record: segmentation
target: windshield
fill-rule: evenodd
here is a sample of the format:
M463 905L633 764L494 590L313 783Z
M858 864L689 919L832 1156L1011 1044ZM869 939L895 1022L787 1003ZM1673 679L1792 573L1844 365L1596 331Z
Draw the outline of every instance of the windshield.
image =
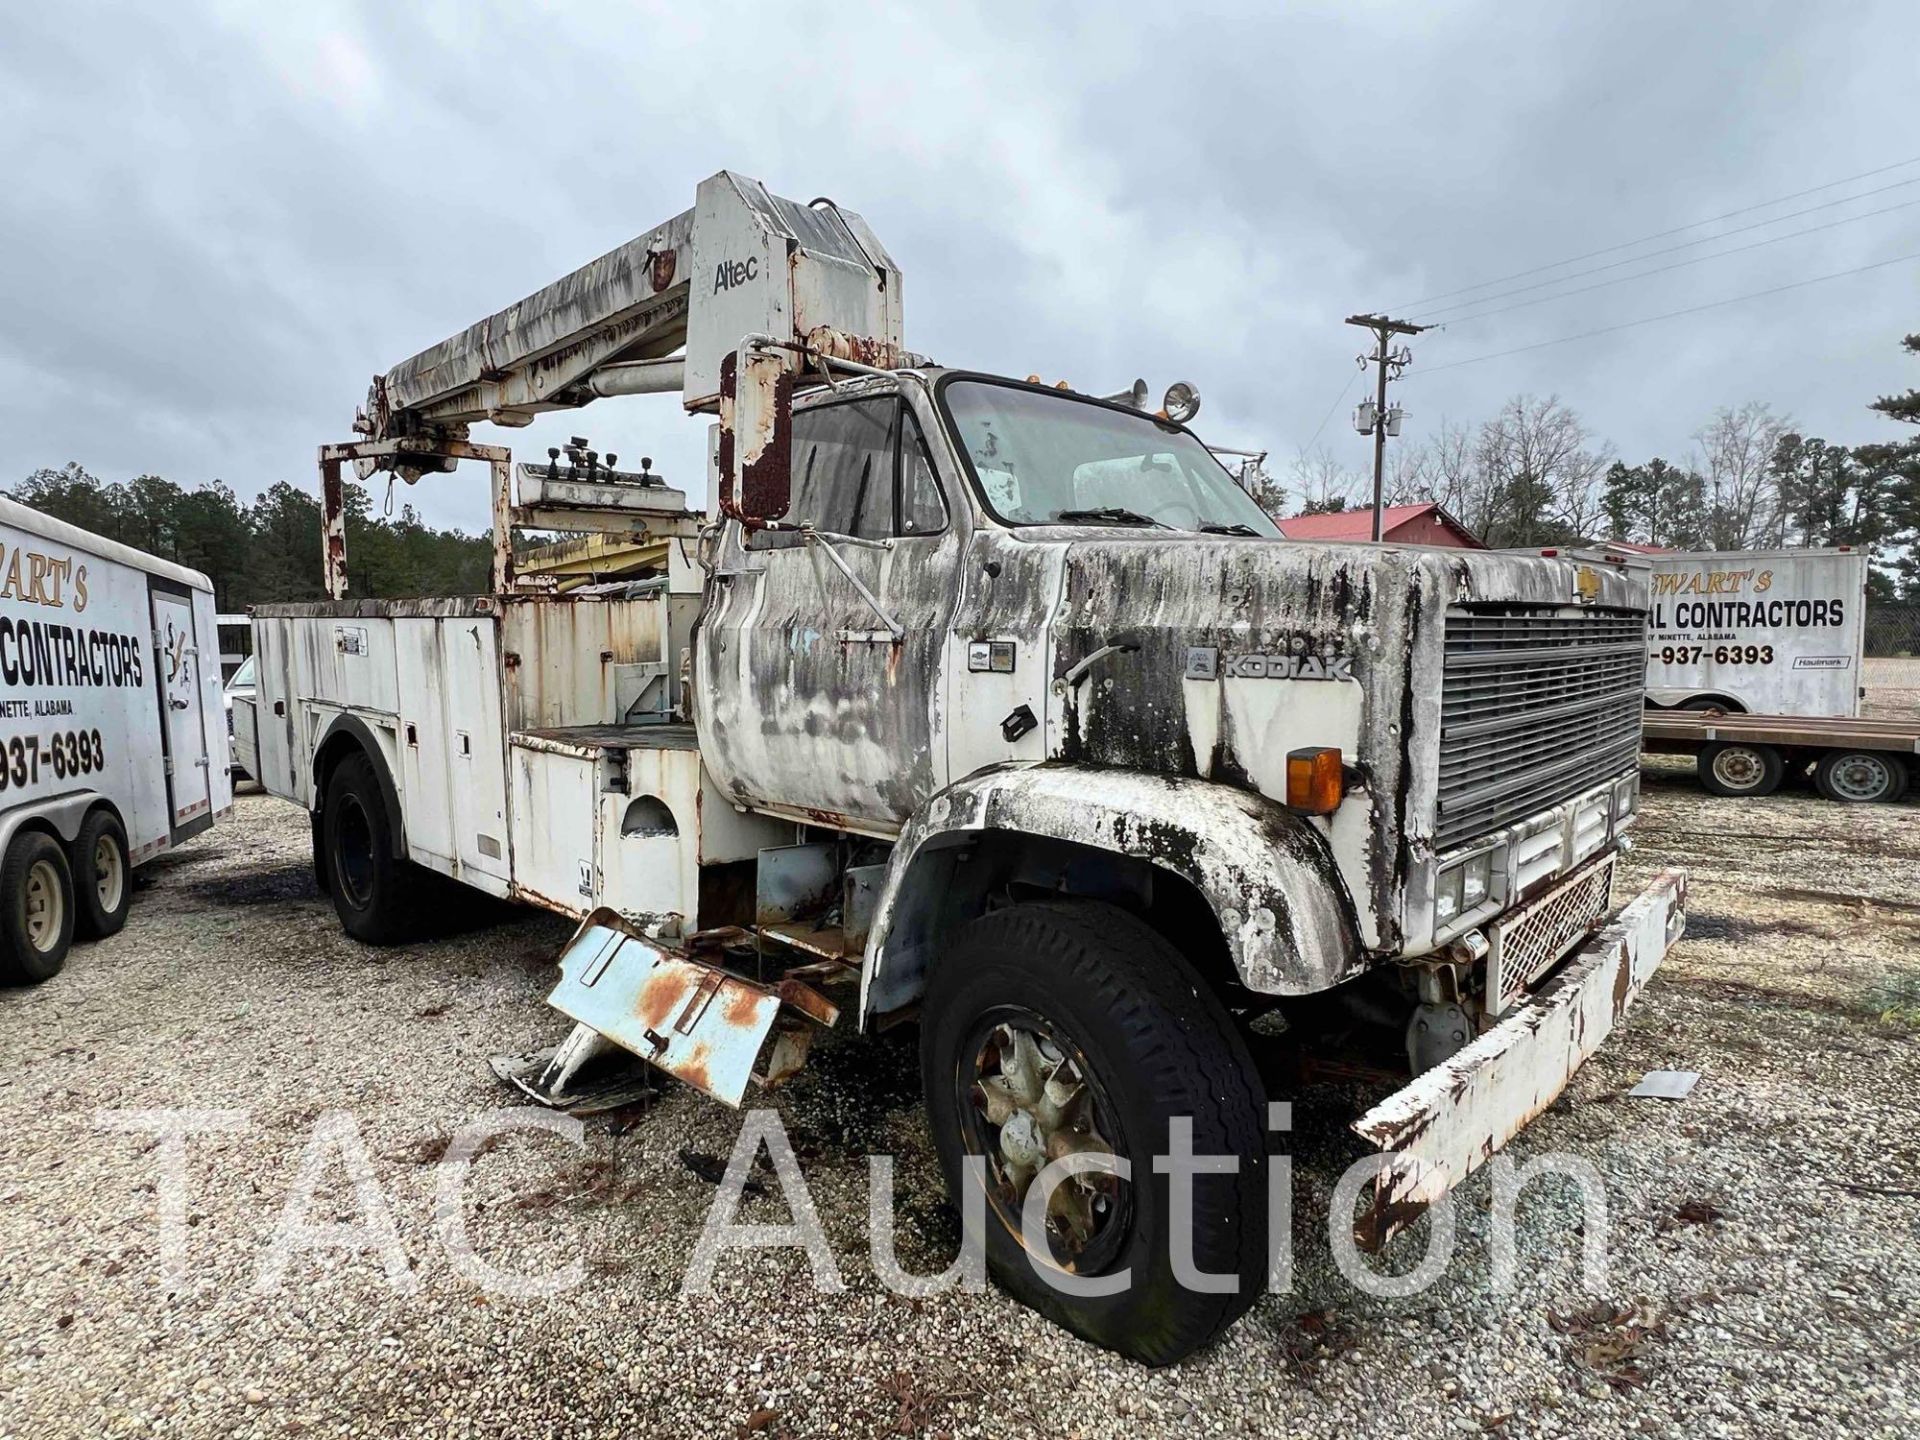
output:
M1008 524L1117 524L1170 527L1179 530L1278 536L1277 527L1194 436L1177 426L1147 416L1055 392L984 380L960 379L941 387L940 395L961 450L989 507Z
M228 689L249 687L255 684L255 657L249 655L236 671L228 683Z

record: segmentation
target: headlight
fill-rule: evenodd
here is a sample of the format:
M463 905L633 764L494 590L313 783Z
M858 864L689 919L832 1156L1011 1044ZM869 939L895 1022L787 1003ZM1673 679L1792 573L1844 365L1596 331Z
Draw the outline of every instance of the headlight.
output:
M1496 847L1451 864L1436 876L1434 895L1436 927L1444 925L1461 914L1472 911L1496 896L1503 873L1500 864L1504 851Z
M1636 773L1627 777L1617 784L1613 793L1613 818L1617 821L1636 811L1637 794L1639 786L1639 777Z
M1491 888L1493 852L1489 851L1469 859L1461 868L1463 875L1463 903L1466 908L1472 908L1486 898Z

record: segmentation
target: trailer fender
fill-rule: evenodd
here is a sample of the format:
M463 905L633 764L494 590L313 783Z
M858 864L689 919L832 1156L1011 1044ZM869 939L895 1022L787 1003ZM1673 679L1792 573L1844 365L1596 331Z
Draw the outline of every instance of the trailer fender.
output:
M377 732L360 717L350 713L340 713L328 722L315 749L313 767L313 816L318 840L328 778L339 761L354 748L362 749L371 761L389 823L394 855L403 859L407 857L403 810L393 778L395 758L388 743L383 743Z
M1363 968L1351 906L1324 836L1305 818L1257 794L1208 781L1082 766L1043 763L1001 766L976 773L931 797L915 814L896 845L868 937L860 1006L861 1020L898 1009L918 998L951 908L941 903L951 880L951 864L975 839L995 830L1052 839L1141 861L1185 878L1211 906L1242 984L1256 992L1279 995L1316 993Z
M71 845L88 815L94 808L103 806L120 819L118 810L96 790L82 790L45 800L19 806L0 815L0 855L4 855L17 833L26 826L34 824L51 831L65 844Z

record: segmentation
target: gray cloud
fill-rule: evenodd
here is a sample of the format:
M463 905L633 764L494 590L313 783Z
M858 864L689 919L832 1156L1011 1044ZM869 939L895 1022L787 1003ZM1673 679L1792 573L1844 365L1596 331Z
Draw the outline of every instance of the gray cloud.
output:
M11 17L0 59L0 119L7 149L0 227L0 479L76 459L109 479L152 470L188 484L220 476L246 496L279 479L311 485L313 447L345 433L368 376L678 211L703 175L731 166L801 198L824 192L868 216L906 273L909 343L943 360L1098 385L1193 378L1206 394L1209 438L1288 453L1311 436L1364 338L1338 323L1349 311L1413 300L1919 154L1913 117L1917 12L1890 4L1398 6L980 8L688 6L561 15L482 5L30 7ZM1439 365L1920 250L1918 209L1421 337L1402 395L1415 438L1446 416L1472 422L1516 391L1558 392L1628 456L1678 455L1714 406L1762 398L1836 441L1881 434L1864 401L1906 382L1897 337L1920 326L1915 263L1607 337L1440 371ZM699 489L702 426L654 398L600 406L511 437L529 458L574 429ZM437 523L484 524L479 479L429 479L410 497ZM1365 449L1337 414L1322 439L1358 468Z

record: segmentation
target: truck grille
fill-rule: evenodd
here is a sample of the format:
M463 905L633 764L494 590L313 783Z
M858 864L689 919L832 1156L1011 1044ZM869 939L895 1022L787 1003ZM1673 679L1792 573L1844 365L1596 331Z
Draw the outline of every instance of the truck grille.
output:
M1640 747L1645 665L1645 616L1637 612L1519 604L1478 604L1449 610L1445 630L1436 848L1442 851L1558 804L1634 764Z
M1615 858L1611 854L1566 880L1542 898L1491 927L1486 1007L1496 1017L1520 999L1530 986L1592 931L1609 910Z

